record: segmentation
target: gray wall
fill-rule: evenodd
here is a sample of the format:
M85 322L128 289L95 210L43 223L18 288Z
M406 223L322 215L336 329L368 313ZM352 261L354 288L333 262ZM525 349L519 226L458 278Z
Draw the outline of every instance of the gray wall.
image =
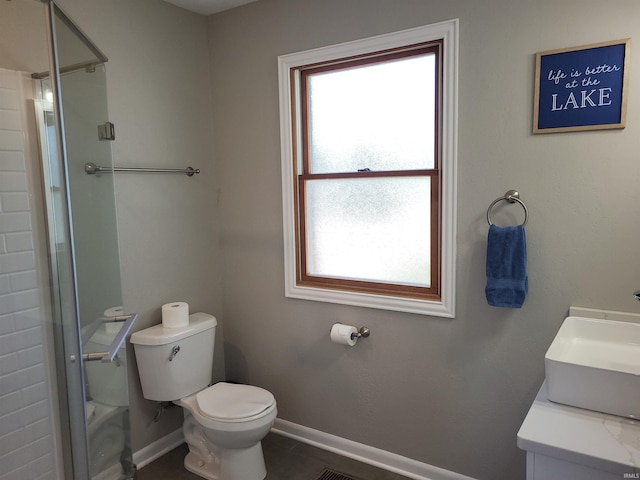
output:
M525 479L525 455L516 448L516 433L544 377L543 355L571 305L640 312L630 293L640 286L640 259L636 246L640 238L638 142L640 137L639 50L633 47L627 128L622 130L532 136L534 52L629 37L640 38L640 3L628 0L601 1L421 0L264 0L209 17L214 123L212 132L221 192L221 241L227 371L229 378L268 387L277 399L280 418L484 480ZM457 317L451 320L284 298L278 101L276 60L279 55L450 19L460 18ZM524 308L517 310L491 308L484 299L486 233L485 211L489 204L511 187L519 190L531 213L527 227L530 289ZM329 328L335 321L371 327L372 335L352 349L329 343ZM513 222L521 219L521 211L513 206Z
M211 136L210 79L205 18L157 0L59 0L63 9L109 58L106 68L110 122L115 123L116 137L112 147L114 164L124 166L183 168L188 165L203 170L199 176L117 174L115 178L124 307L126 311L137 311L141 316L136 330L161 322L161 304L173 301L187 301L192 311L213 313L221 321L220 280L217 221L217 178L213 160ZM182 412L177 408L166 413L158 424L152 422L156 404L142 398L135 360L129 363L133 450L138 450L181 426ZM214 374L217 379L224 377L224 361L220 345ZM222 328L220 324L217 337L222 341ZM129 353L133 359L133 349L129 346Z

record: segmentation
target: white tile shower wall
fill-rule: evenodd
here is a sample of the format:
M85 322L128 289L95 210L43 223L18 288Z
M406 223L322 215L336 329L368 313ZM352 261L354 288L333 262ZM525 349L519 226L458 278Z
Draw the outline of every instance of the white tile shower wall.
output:
M28 106L23 90L23 73L0 69L0 480L37 479L57 479L55 439L52 433L51 405L43 343L42 312L38 287L25 156L28 150L25 146L26 132L25 110Z

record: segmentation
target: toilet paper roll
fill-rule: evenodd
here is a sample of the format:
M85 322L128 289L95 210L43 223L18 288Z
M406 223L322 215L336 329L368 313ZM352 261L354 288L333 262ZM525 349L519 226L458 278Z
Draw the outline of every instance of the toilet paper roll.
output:
M189 322L189 305L185 302L173 302L162 305L162 325L166 328L179 328L188 326Z
M354 346L357 341L357 337L353 336L353 339L351 334L355 334L359 331L353 326L337 323L332 326L330 336L332 342L339 344L350 346Z

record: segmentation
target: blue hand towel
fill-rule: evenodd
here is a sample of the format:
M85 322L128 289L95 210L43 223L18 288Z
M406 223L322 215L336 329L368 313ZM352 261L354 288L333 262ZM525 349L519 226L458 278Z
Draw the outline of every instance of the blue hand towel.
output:
M523 226L498 227L492 224L489 229L488 237L486 263L486 273L487 281L485 291L488 304L496 307L519 308L523 305L528 289L528 279L526 267L527 260L525 231Z

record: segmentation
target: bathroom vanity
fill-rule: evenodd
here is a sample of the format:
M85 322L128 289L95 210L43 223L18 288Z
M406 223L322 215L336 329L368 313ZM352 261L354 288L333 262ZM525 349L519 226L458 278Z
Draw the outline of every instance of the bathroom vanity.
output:
M640 479L640 419L631 419L563 405L549 401L546 394L546 381L538 393L517 435L518 447L527 451L527 480L607 480Z

